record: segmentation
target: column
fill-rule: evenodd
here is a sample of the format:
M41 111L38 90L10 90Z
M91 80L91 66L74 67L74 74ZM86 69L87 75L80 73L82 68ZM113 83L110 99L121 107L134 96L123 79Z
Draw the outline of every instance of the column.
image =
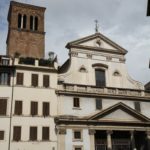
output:
M150 131L147 131L147 146L148 150L150 150Z
M66 129L59 129L58 132L58 150L65 150L65 139Z
M110 130L108 130L107 133L107 148L108 150L112 150L112 143L111 134L114 133Z
M134 131L130 131L131 135L131 146L132 150L137 150L135 146L135 140L134 135Z
M89 129L90 143L90 150L95 150L95 135L94 137L95 133L95 130L91 129Z

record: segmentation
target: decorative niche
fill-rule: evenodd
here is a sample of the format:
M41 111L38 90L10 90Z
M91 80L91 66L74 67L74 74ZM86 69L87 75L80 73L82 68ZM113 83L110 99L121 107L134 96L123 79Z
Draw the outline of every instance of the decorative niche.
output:
M115 70L113 74L115 76L121 76L120 72L117 70Z
M87 70L83 64L79 69L79 72L86 73L87 71Z

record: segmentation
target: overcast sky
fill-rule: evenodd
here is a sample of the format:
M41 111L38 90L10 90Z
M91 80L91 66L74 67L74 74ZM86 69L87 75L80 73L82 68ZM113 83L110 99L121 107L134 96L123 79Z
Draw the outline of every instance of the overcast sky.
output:
M73 40L93 34L95 26L94 21L95 19L99 20L100 32L109 38L123 47L128 50L128 54L126 56L127 61L126 62L130 76L134 79L144 83L147 83L150 79L150 69L148 69L149 60L150 56L150 17L146 17L147 0L15 0L19 2L24 2L35 5L42 6L46 7L45 21L46 41L46 56L49 51L54 51L58 56L59 63L62 64L68 57L68 51L65 47L66 43ZM0 54L6 54L6 40L8 27L7 20L7 16L10 0L0 0Z

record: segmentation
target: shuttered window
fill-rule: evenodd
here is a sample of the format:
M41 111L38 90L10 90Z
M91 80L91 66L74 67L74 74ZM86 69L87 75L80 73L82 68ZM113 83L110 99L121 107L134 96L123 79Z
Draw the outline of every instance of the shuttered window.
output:
M43 116L49 116L49 102L43 102Z
M15 115L22 115L22 101L15 101Z
M37 127L30 127L30 140L32 141L36 141L37 139Z
M14 126L13 135L13 140L16 141L20 141L21 139L21 127L19 126Z
M43 87L49 87L49 75L43 75Z
M23 85L24 74L22 73L17 73L17 80L16 84L19 85Z
M49 140L49 127L43 127L42 130L42 140Z
M6 115L7 105L7 99L0 99L0 116Z
M10 85L10 73L5 72L7 73L3 72L1 73L0 74L0 85Z
M141 109L140 102L134 102L135 108L136 111L141 112Z
M80 107L80 103L79 98L74 98L73 101L73 107Z
M38 102L31 102L31 114L32 116L37 115L38 115Z
M32 74L32 84L31 82L32 86L37 87L38 85L38 74Z
M100 99L96 99L96 109L97 109L101 110L102 108L102 100Z
M0 140L4 140L4 131L0 131Z

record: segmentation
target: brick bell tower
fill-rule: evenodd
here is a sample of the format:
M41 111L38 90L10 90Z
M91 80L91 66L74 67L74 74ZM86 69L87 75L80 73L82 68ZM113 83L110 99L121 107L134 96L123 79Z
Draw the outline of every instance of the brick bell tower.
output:
M44 22L44 17L45 9L47 8L35 6L11 1L8 15L8 32L6 44L7 44L7 55L11 56L13 57L17 52L22 57L27 57L42 58L44 57L45 49L45 41Z

